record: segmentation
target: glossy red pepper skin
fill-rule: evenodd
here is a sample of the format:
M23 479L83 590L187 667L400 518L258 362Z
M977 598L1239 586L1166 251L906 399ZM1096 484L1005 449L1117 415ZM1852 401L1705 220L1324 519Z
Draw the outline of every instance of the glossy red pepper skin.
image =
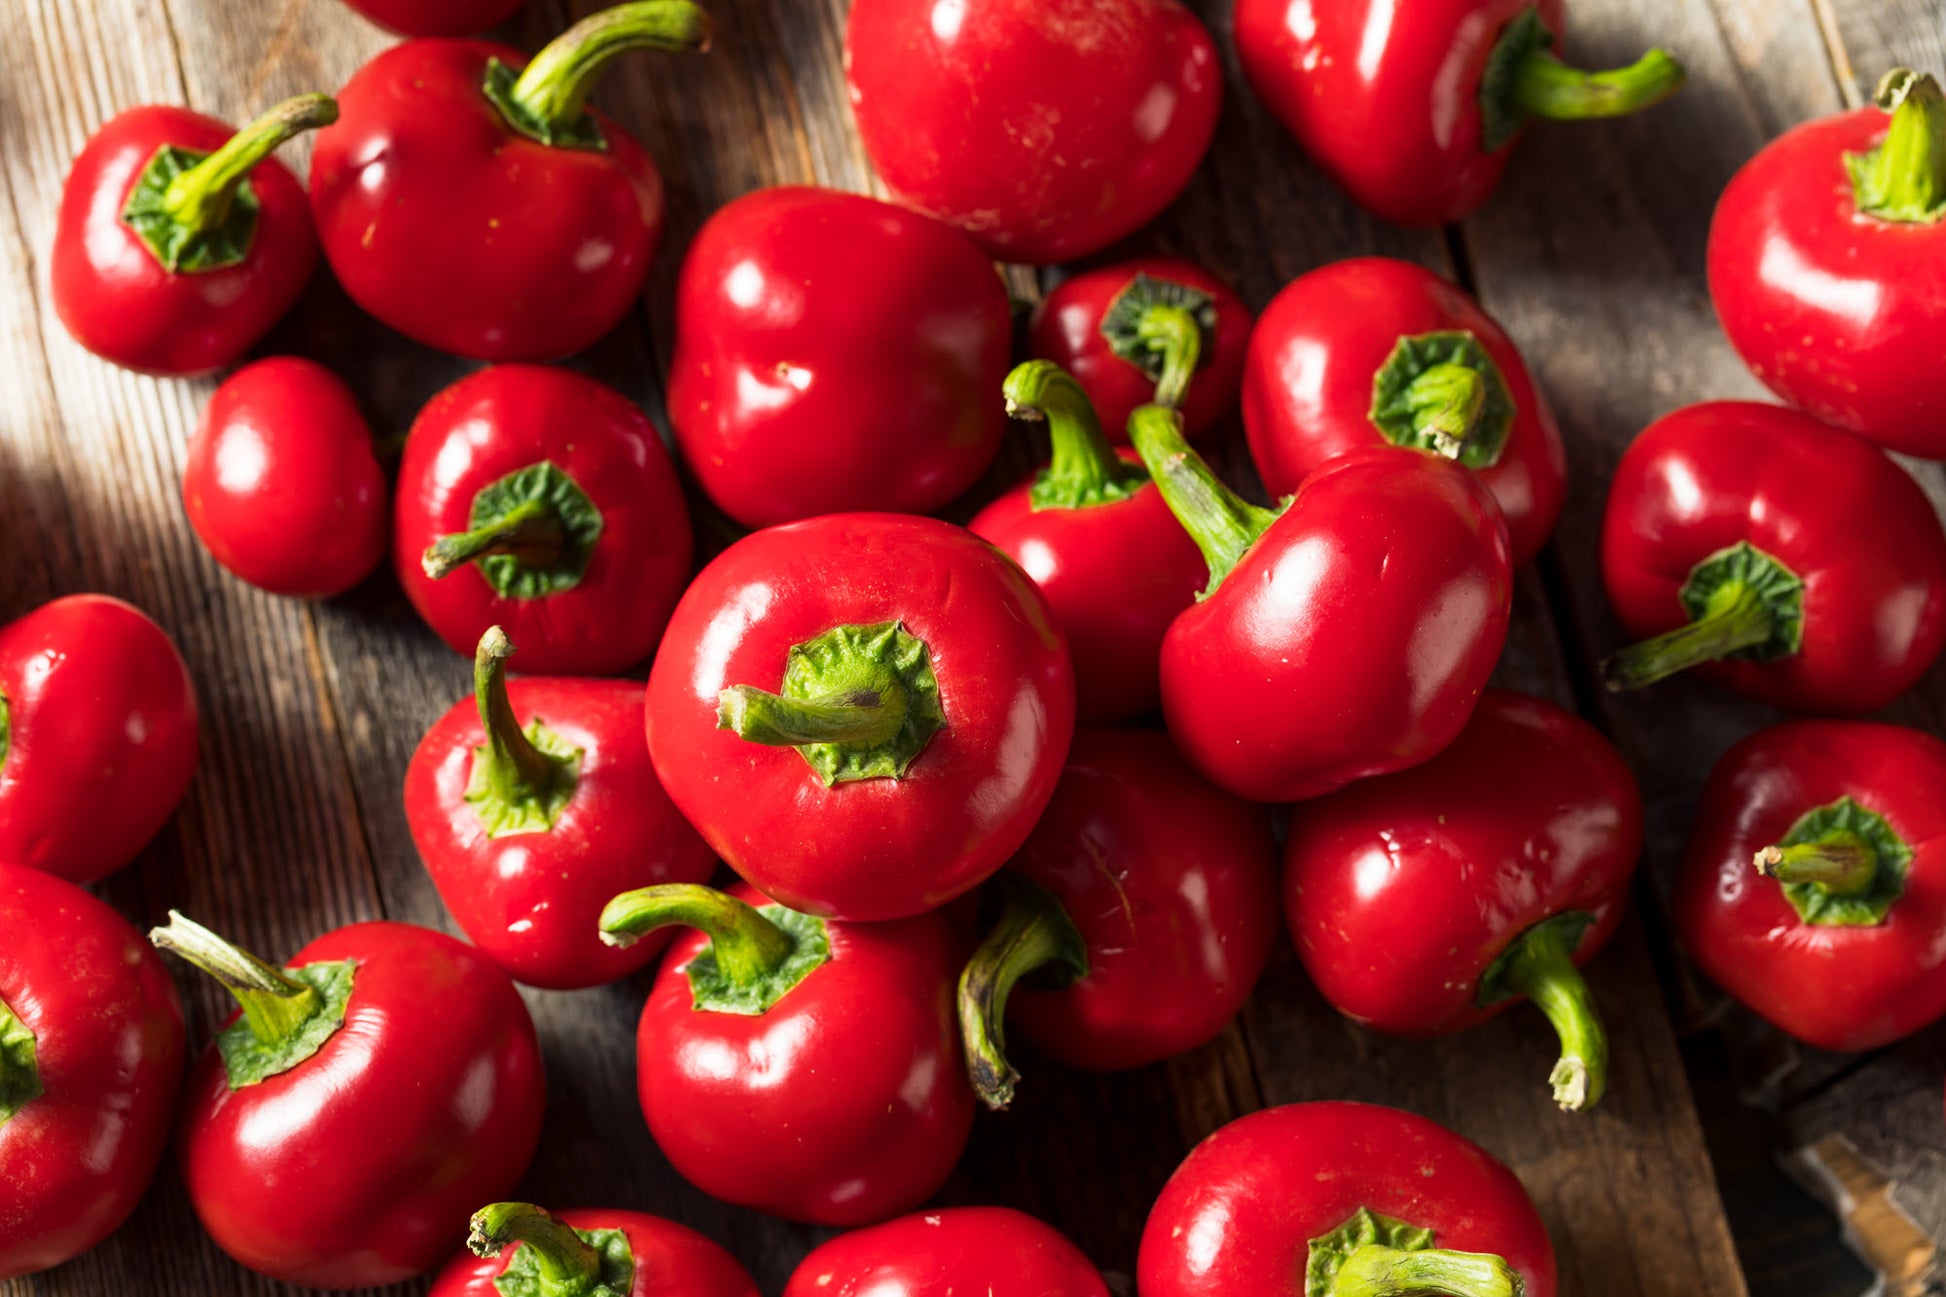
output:
M142 106L119 113L89 138L65 181L51 254L50 283L55 308L70 334L89 351L124 367L158 375L193 376L217 369L239 358L288 310L310 278L318 258L318 238L300 182L274 157L258 163L247 179L259 205L255 232L244 259L228 267L191 273L168 271L121 216L130 193L158 148L167 145L210 153L236 133L218 119L175 106Z
M340 120L318 135L310 173L310 197L326 259L348 293L366 312L407 336L455 355L490 361L545 361L582 351L608 333L637 303L664 224L664 186L655 165L634 139L603 114L590 110L607 148L600 150L548 145L515 130L480 90L491 58L518 70L529 60L523 51L490 42L436 38L408 41L384 50L361 68L339 93Z
M1562 509L1566 492L1566 458L1557 424L1516 347L1497 323L1462 289L1418 265L1389 258L1367 257L1332 263L1297 278L1270 303L1251 337L1243 374L1243 417L1253 459L1272 498L1288 495L1318 466L1353 449L1385 444L1388 438L1373 421L1374 383L1402 338L1453 331L1472 335L1497 370L1514 408L1497 461L1476 471L1506 519L1516 567L1530 561L1547 540Z
M146 941L110 908L67 882L16 864L0 861L0 1001L33 1035L41 1091L0 1124L0 1268L0 1280L53 1268L96 1245L122 1223L145 1192L167 1143L185 1055L182 1009L167 971Z
M257 1273L311 1288L349 1288L392 1284L433 1268L446 1258L476 1205L507 1196L524 1172L538 1141L544 1100L541 1059L533 1024L510 981L485 957L442 933L393 922L366 922L339 928L304 946L287 966L349 960L357 966L344 1022L316 1053L289 1070L233 1092L221 1056L210 1046L190 1071L178 1138L184 1180L201 1224L226 1253Z
M0 763L0 857L80 883L93 882L128 864L167 822L188 788L197 759L198 705L185 665L166 633L139 610L105 595L74 595L52 601L0 629L0 695L7 705L7 740Z
M1116 353L1101 331L1102 319L1137 274L1185 286L1210 296L1215 324L1181 406L1185 436L1193 441L1235 412L1253 320L1249 309L1226 283L1196 263L1179 257L1149 255L1076 274L1051 290L1035 313L1027 341L1029 355L1055 362L1075 377L1094 405L1105 433L1114 443L1127 444L1127 419L1134 409L1155 399L1156 383L1140 367Z
M1909 1035L1946 1014L1946 960L1937 937L1946 924L1946 818L1936 793L1946 775L1946 744L1921 732L1897 726L1849 721L1798 721L1770 727L1742 740L1719 761L1705 787L1672 899L1683 946L1711 979L1784 1031L1818 1048L1846 1051L1874 1049ZM1802 815L1847 797L1882 817L1911 850L1902 890L1878 925L1817 925L1801 920L1777 879L1760 875L1751 863L1757 851L1780 842Z
M1946 224L1887 221L1861 212L1844 159L1877 147L1887 134L1888 113L1870 106L1795 127L1764 148L1734 176L1718 201L1707 246L1710 292L1725 333L1758 378L1791 404L1890 448L1931 459L1946 458L1946 398L1936 378L1943 354L1937 340L1946 332Z
M1024 840L1052 794L1075 724L1073 674L1065 643L1044 596L1013 563L960 527L930 519L884 513L825 516L761 531L734 544L702 571L679 603L649 677L646 732L657 773L672 799L726 863L769 896L805 913L862 921L900 918L938 907L992 875ZM862 778L827 786L796 749L753 743L718 725L721 693L734 685L776 690L791 648L839 627L893 623L928 646L945 720L900 778Z
M1343 455L1306 477L1290 503L1210 596L1177 616L1164 641L1160 663L1164 714L1179 749L1207 778L1236 795L1265 803L1313 798L1361 778L1407 768L1436 755L1460 733L1504 645L1511 604L1511 566L1506 528L1490 495L1466 469L1426 452L1384 446Z
M322 365L297 356L280 356L254 362L228 377L214 393L188 446L182 484L185 511L199 539L220 564L247 583L275 594L320 599L343 593L369 576L385 558L389 537L388 489L369 432L346 385Z
M1385 1107L1345 1101L1289 1104L1250 1114L1218 1130L1194 1149L1161 1192L1144 1229L1138 1263L1138 1285L1143 1297L1302 1297L1308 1243L1344 1224L1361 1208L1434 1231L1433 1248L1499 1255L1520 1275L1526 1297L1555 1297L1557 1267L1544 1225L1519 1180L1486 1151L1425 1117Z
M882 179L899 201L967 230L997 260L1043 264L1073 260L1105 247L1148 222L1178 195L1208 148L1221 104L1222 74L1215 43L1193 12L1173 0L969 0L938 19L931 0L861 0L850 9L844 60L850 96L864 146Z
M626 1237L634 1262L630 1286L614 1297L760 1297L757 1286L742 1265L722 1247L701 1234L671 1220L643 1212L615 1209L568 1209L551 1214L578 1232L617 1230ZM496 1281L514 1261L523 1245L517 1243L488 1258L463 1251L449 1262L434 1280L427 1297L504 1297Z
M467 795L486 734L473 698L456 703L422 738L405 773L405 805L414 841L449 911L480 951L519 982L544 988L573 989L613 982L649 964L667 942L652 936L624 950L601 942L596 924L604 905L619 892L660 883L704 882L715 868L715 857L672 804L656 778L645 744L643 689L636 681L525 677L508 683L514 713L523 726L540 721L562 745L581 752L572 794L549 829L491 836Z
M955 1166L970 1132L974 1103L961 1063L951 998L963 948L946 916L935 913L884 923L826 922L831 957L760 1015L696 1009L685 969L710 943L702 932L684 933L668 950L640 1019L637 1039L638 1091L645 1119L659 1147L685 1179L716 1198L794 1220L844 1227L876 1222L916 1207L934 1194ZM765 896L744 885L729 893L753 906L765 904Z
M690 570L693 540L678 478L652 423L632 402L594 379L564 369L506 364L474 372L436 395L414 420L399 467L393 553L401 585L426 622L454 649L469 656L488 627L500 624L521 650L521 670L552 674L618 674L651 656ZM473 562L440 579L427 576L421 557L440 537L467 531L476 495L497 480L545 461L557 465L601 512L601 527L584 572L572 588L529 597L501 595Z
M986 255L959 230L872 198L812 187L788 186L757 191L720 208L700 230L684 261L677 291L677 334L669 387L670 421L683 457L710 498L739 523L755 528L827 513L866 510L924 513L945 505L975 483L999 449L1006 421L995 395L1007 370L1012 328L1007 292Z
M418 37L450 37L471 35L501 25L520 11L526 0L343 0L348 6L373 22L403 36Z
M1412 1036L1447 1034L1477 1025L1512 1002L1483 1008L1477 1001L1483 975L1514 939L1553 915L1577 911L1594 919L1571 953L1577 965L1599 953L1622 919L1643 836L1641 796L1623 759L1592 726L1547 701L1508 691L1488 690L1457 740L1434 758L1407 771L1364 781L1295 809L1285 851L1284 898L1294 945L1322 994L1350 1018L1388 1033ZM1376 857L1389 863L1381 874L1367 863Z
M1158 664L1163 638L1174 618L1192 604L1209 577L1203 557L1153 487L1145 487L1126 500L1080 508L1033 508L1031 479L1016 486L981 510L966 526L1015 561L1038 585L1066 636L1074 662L1078 718L1087 723L1110 723L1153 712L1161 703ZM1121 459L1140 462L1134 452L1123 449Z
M783 1297L954 1297L962 1292L988 1297L1108 1297L1107 1286L1093 1264L1059 1231L1027 1214L1004 1207L973 1206L918 1213L841 1235L816 1248L795 1268Z
M1804 582L1801 648L1768 661L1730 659L1697 666L1698 673L1739 693L1791 710L1846 714L1869 712L1894 700L1922 675L1946 643L1946 538L1929 502L1911 477L1873 446L1794 410L1756 403L1710 402L1681 409L1654 423L1629 446L1612 479L1601 544L1602 573L1612 607L1632 636L1655 635L1683 625L1688 617L1678 593L1697 563L1741 541L1778 560Z

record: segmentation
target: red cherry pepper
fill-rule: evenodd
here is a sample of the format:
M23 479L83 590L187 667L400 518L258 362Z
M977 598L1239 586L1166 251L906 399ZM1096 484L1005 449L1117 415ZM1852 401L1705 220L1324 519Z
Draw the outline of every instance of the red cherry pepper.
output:
M1899 68L1880 82L1875 105L1800 126L1767 146L1735 175L1718 202L1708 241L1710 291L1725 332L1757 377L1788 402L1895 450L1946 460L1946 401L1937 379L1946 327L1946 95L1935 78Z
M917 1206L936 1192L953 1169L968 1138L974 1103L961 1063L951 998L961 952L952 927L941 913L866 925L821 919L772 904L746 885L729 894L694 885L665 885L616 896L601 919L601 932L621 942L671 924L698 929L677 939L662 964L641 1017L637 1041L638 1085L642 1110L658 1146L684 1178L716 1198L793 1219L830 1226L876 1222Z
M972 519L967 528L1014 559L1040 587L1067 637L1075 667L1078 715L1094 723L1123 720L1154 710L1161 699L1157 667L1163 636L1176 615L1192 604L1209 576L1201 552L1177 523L1133 451L1112 451L1087 399L1071 376L1048 361L1029 361L1009 375L1004 390L1010 415L1049 421L1054 454L1049 466L991 503Z
M1514 564L1525 564L1546 544L1566 495L1566 457L1553 416L1511 340L1466 292L1418 265L1378 256L1335 262L1297 278L1268 305L1250 342L1244 373L1244 420L1253 458L1272 497L1290 494L1317 466L1351 450L1390 442L1447 454L1475 472L1494 497L1508 525Z
M1576 967L1599 952L1620 922L1643 837L1641 797L1623 759L1592 726L1541 699L1490 689L1458 738L1438 756L1409 770L1363 782L1295 809L1285 852L1285 902L1294 944L1321 993L1353 1020L1398 1035L1440 1035L1471 1028L1524 996L1541 1008L1561 1036L1562 1056L1550 1080L1563 1109L1582 1110L1597 1103L1606 1085L1607 1043L1595 1004Z
M1196 1048L1219 1034L1243 1006L1264 968L1277 935L1277 860L1267 814L1201 780L1160 732L1085 728L1078 732L1059 786L1033 833L998 879L1007 900L1005 912L961 975L960 1012L971 1080L989 1107L1006 1107L1019 1076L1004 1055L1003 1015L1039 1050L1072 1067L1103 1072L1143 1066ZM1043 967L1065 978L1057 990L1016 983Z
M529 678L507 683L504 668L515 647L496 626L482 637L475 663L475 697L455 704L421 739L406 773L404 801L413 839L447 907L474 944L513 978L532 986L572 990L616 981L650 963L665 942L648 940L625 950L601 942L596 925L604 904L621 890L661 883L703 883L715 869L715 857L675 808L657 780L644 742L644 696L637 681Z
M922 513L942 507L975 483L999 450L1006 422L990 397L1006 373L1012 320L1006 289L985 254L957 230L924 216L866 197L808 186L758 190L723 207L701 228L686 257L677 288L677 334L669 387L670 419L679 447L703 489L727 514L748 527L761 527L826 513L874 509Z
M562 674L614 674L651 656L689 572L693 541L679 482L655 428L638 408L613 389L570 370L508 364L475 372L441 391L421 410L407 437L398 481L394 557L401 585L426 622L456 651L469 654L489 627L500 624L522 649L527 670Z
M737 542L702 571L680 602L648 679L647 734L657 773L675 803L730 866L770 897L808 913L859 921L901 918L940 906L992 875L1024 840L1052 793L1073 732L1074 684L1068 653L1044 596L1016 566L963 529L928 518L849 513L771 528Z
M90 1249L121 1225L144 1193L167 1143L185 1053L182 1008L164 967L140 935L112 910L70 883L13 863L0 864L0 1088L0 1275L0 1281L49 1269Z
M1160 664L1164 714L1172 736L1192 765L1225 790L1256 801L1303 800L1364 777L1411 766L1436 754L1459 733L1486 683L1505 639L1512 601L1507 530L1491 498L1471 473L1443 457L1412 449L1380 447L1343 455L1310 475L1280 511L1250 505L1227 490L1182 438L1172 412L1150 405L1130 421L1135 443L1171 508L1203 549L1213 582L1201 601L1178 615L1164 639Z
M783 1297L954 1297L962 1293L991 1297L1108 1297L1108 1290L1099 1272L1071 1241L1054 1228L1026 1214L1008 1208L974 1206L919 1213L841 1235L813 1250L794 1270Z
M186 667L166 633L133 606L99 594L59 598L0 629L0 859L28 865L79 883L92 882L130 863L175 811L191 781L198 749L198 706Z
M1142 1297L1383 1297L1408 1293L1463 1297L1555 1297L1556 1269L1551 1242L1529 1196L1513 1173L1480 1147L1424 1117L1385 1107L1348 1101L1292 1104L1250 1114L1218 1130L1195 1148L1166 1184L1146 1223L1137 1264Z
M1665 50L1652 50L1631 66L1593 74L1564 66L1550 51L1563 27L1565 0L1238 0L1234 17L1238 53L1247 82L1322 170L1363 207L1389 222L1412 226L1458 223L1485 202L1496 187L1523 125L1531 118L1582 119L1628 114L1662 101L1682 87L1685 71Z
M1054 287L1037 310L1028 337L1029 354L1067 369L1087 394L1112 442L1127 443L1127 420L1136 407L1153 402L1181 409L1185 437L1194 440L1228 417L1235 408L1252 321L1249 309L1223 281L1191 261L1154 255L1081 273Z
M1851 1051L1878 1048L1916 1032L1946 1014L1946 970L1938 935L1946 929L1946 814L1937 792L1946 782L1946 745L1930 735L1897 726L1848 721L1801 721L1774 726L1743 739L1718 762L1706 786L1674 893L1674 911L1684 945L1706 974L1747 1006L1796 1038L1823 1049Z
M614 57L633 49L699 50L708 46L709 19L689 0L639 0L591 15L551 42L530 63L519 50L481 40L423 39L392 46L367 63L340 92L341 120L317 136L309 192L326 258L350 296L370 314L408 336L454 354L493 361L553 359L585 349L610 331L637 303L663 227L664 187L652 160L614 121L584 105L595 82Z
M221 565L250 584L276 594L319 599L343 593L369 576L384 558L389 535L386 481L374 450L371 433L345 384L321 365L300 357L282 356L254 362L227 378L216 390L188 447L182 485L185 510L199 539Z
M680 1224L646 1213L625 1210L581 1209L552 1214L528 1203L495 1203L473 1214L468 1245L474 1255L463 1254L447 1264L433 1284L428 1297L759 1297L758 1289L746 1270L724 1248Z
M462 36L484 31L509 21L521 8L525 0L344 0L347 6L374 22L402 35L419 37Z
M1602 571L1610 602L1630 634L1655 637L1617 652L1603 667L1610 689L1636 688L1690 667L1740 693L1792 710L1859 714L1887 704L1916 682L1946 645L1946 535L1922 491L1904 470L1872 446L1794 410L1748 402L1709 402L1680 409L1651 425L1628 447L1611 482L1601 544Z
M441 933L398 923L366 922L339 928L306 945L283 969L272 967L173 912L169 926L152 931L150 939L216 977L242 1005L190 1071L178 1137L184 1177L195 1212L215 1242L236 1261L271 1278L314 1288L349 1288L395 1284L444 1260L475 1203L505 1197L523 1174L538 1142L544 1100L540 1052L532 1021L511 982L479 953Z
M51 290L56 311L74 340L100 357L141 372L186 376L206 373L236 360L286 312L306 284L317 262L318 241L301 185L270 153L294 135L334 121L338 107L322 94L286 100L238 132L210 117L177 107L147 106L124 111L102 126L87 142L65 181L52 249Z
M998 260L1044 264L1072 260L1099 250L1147 223L1181 192L1210 144L1220 106L1222 79L1218 51L1203 24L1177 0L961 0L942 9L931 0L857 0L848 18L844 57L850 98L864 145L882 179L898 200L965 229Z

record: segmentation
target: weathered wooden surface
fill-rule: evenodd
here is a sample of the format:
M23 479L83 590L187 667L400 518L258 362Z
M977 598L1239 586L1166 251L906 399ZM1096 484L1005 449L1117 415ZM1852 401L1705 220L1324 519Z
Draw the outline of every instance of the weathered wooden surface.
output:
M467 687L467 669L421 627L388 576L315 609L263 597L229 579L197 548L176 503L181 447L212 384L137 379L90 358L67 339L46 302L44 263L61 176L89 130L121 107L178 100L236 120L287 94L338 85L387 38L331 0L9 0L12 39L0 45L0 516L19 560L0 570L0 614L11 616L58 592L99 588L135 600L178 636L206 705L204 758L184 813L105 894L138 922L176 905L274 957L329 925L379 915L450 928L411 847L397 789L422 728ZM1714 330L1701 278L1702 236L1715 191L1763 137L1840 102L1838 34L1873 73L1890 50L1940 66L1938 0L1581 0L1567 51L1588 60L1627 57L1649 42L1674 45L1696 72L1685 96L1639 121L1533 131L1502 195L1457 237L1398 232L1368 221L1315 175L1233 75L1217 148L1180 203L1130 245L1185 251L1224 273L1257 308L1296 273L1339 257L1378 250L1471 279L1524 345L1570 436L1576 491L1558 548L1524 578L1504 683L1595 707L1635 758L1653 807L1652 865L1667 870L1701 772L1727 742L1765 716L1682 684L1610 707L1588 691L1588 658L1615 636L1593 578L1592 543L1607 466L1652 416L1687 400L1755 391ZM1311 991L1286 948L1239 1027L1196 1055L1127 1076L1090 1079L1032 1065L1014 1113L984 1117L945 1201L1007 1201L1041 1213L1072 1234L1126 1292L1145 1208L1184 1151L1214 1126L1264 1103L1345 1095L1405 1105L1447 1121L1510 1161L1534 1191L1560 1248L1565 1292L1585 1297L1734 1296L1743 1289L1652 950L1664 949L1651 903L1592 971L1616 1037L1617 1076L1604 1107L1579 1121L1553 1114L1543 1087L1549 1044L1537 1014L1517 1011L1460 1040L1392 1043L1347 1025ZM872 182L845 108L839 52L845 0L716 0L718 47L698 61L641 58L618 69L598 96L659 159L670 184L669 234L642 315L577 363L660 414L675 269L690 234L720 203L765 183L813 181L864 191ZM645 979L588 993L529 995L549 1058L549 1139L524 1190L544 1202L608 1201L677 1216L729 1244L773 1291L817 1233L718 1205L681 1183L651 1146L632 1099L632 1030ZM284 1291L237 1268L203 1240L169 1167L127 1228L87 1258L0 1294L252 1294ZM402 431L423 399L466 369L362 319L324 274L267 346L319 356L349 380L381 435ZM533 49L594 3L535 0L510 38ZM219 1002L209 988L185 977L200 1041ZM1227 3L1199 4L1227 48ZM1222 459L1242 479L1248 466L1233 437ZM1912 715L1937 716L1935 684ZM1827 1297L1801 1283L1769 1291Z

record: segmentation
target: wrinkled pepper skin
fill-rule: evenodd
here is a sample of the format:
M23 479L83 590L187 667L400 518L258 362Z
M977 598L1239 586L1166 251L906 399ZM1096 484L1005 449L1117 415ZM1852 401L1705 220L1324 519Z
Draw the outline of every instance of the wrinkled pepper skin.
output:
M1946 926L1946 819L1936 792L1946 778L1946 745L1928 734L1898 726L1851 721L1797 721L1770 727L1742 740L1719 761L1705 787L1674 894L1674 913L1684 946L1709 977L1761 1016L1798 1039L1823 1049L1846 1051L1874 1049L1905 1037L1946 1015L1946 956L1937 937ZM1808 922L1794 907L1779 879L1761 874L1752 862L1758 851L1784 841L1802 816L1847 798L1880 818L1909 851L1900 884L1877 923Z
M735 520L753 529L827 513L867 510L922 513L940 508L974 484L998 452L1006 421L996 394L1007 369L1012 324L1006 290L984 253L955 228L869 197L790 185L745 195L712 214L687 252L677 290L677 338L670 371L669 416L682 455L708 496Z
M1801 581L1801 642L1794 652L1776 639L1755 646L1767 659L1731 656L1695 666L1698 675L1745 695L1793 711L1857 715L1887 705L1917 681L1946 645L1946 535L1924 493L1905 471L1870 444L1794 410L1757 403L1711 402L1683 408L1651 424L1627 449L1611 482L1601 544L1602 572L1610 603L1630 635L1655 636L1692 622L1680 591L1703 562L1741 543L1769 556Z
M1550 536L1566 497L1566 456L1554 417L1511 339L1465 291L1418 265L1381 256L1335 262L1298 277L1267 306L1250 341L1243 373L1243 418L1253 459L1272 498L1290 495L1310 472L1338 455L1391 440L1373 419L1375 381L1402 340L1430 334L1463 333L1474 338L1490 365L1485 381L1498 380L1512 408L1497 428L1477 424L1468 442L1498 443L1490 463L1473 467L1506 518L1515 566L1531 561Z
M272 1278L308 1287L335 1289L395 1284L442 1263L476 1205L508 1196L527 1166L539 1139L544 1096L540 1050L533 1024L510 980L482 955L442 933L398 923L366 921L331 931L298 951L288 966L351 960L354 982L343 1022L309 1058L286 1071L233 1091L223 1058L212 1044L191 1069L177 1138L184 1179L197 1216L216 1243L240 1264Z
M1141 1297L1303 1297L1308 1245L1342 1226L1361 1209L1433 1232L1432 1248L1501 1258L1522 1286L1498 1288L1531 1297L1556 1297L1554 1252L1543 1224L1520 1180L1486 1151L1425 1117L1385 1107L1345 1101L1289 1104L1250 1114L1218 1130L1196 1147L1165 1186L1144 1227L1137 1270ZM1357 1289L1360 1293L1420 1291L1416 1286ZM1474 1288L1425 1288L1428 1292L1474 1293Z
M680 483L653 424L630 400L596 380L560 368L505 364L476 371L440 392L420 411L409 432L399 470L394 527L394 560L401 585L421 616L456 651L470 656L488 627L500 625L520 648L522 671L570 675L620 674L652 655L689 572L694 543ZM438 578L426 571L425 553L444 537L468 533L479 494L517 472L550 463L558 467L600 514L599 532L585 548L586 566L573 575L573 551L517 558L529 570L564 571L562 586L534 594L500 593L477 558Z
M1066 646L1043 595L1012 562L961 528L929 518L847 513L766 529L737 542L706 567L682 597L651 671L647 701L647 740L658 776L672 799L726 863L768 896L803 912L858 921L897 919L938 907L990 877L1025 839L1053 791L1074 726L1074 682ZM943 721L899 777L852 778L828 784L799 750L746 739L722 725L726 697L747 689L776 691L792 659L791 650L841 628L895 625L927 648Z
M124 1221L148 1187L167 1144L185 1056L182 1008L166 970L146 940L107 906L66 881L14 863L0 864L0 1020L10 1015L34 1037L32 1063L40 1093L20 1104L22 1068L10 1040L0 1067L0 1115L0 1147L0 1280L31 1274L63 1263L98 1244Z
M279 356L257 361L232 374L216 389L188 446L182 484L185 511L199 539L219 564L249 584L277 595L323 599L346 592L376 570L388 551L390 524L388 488L369 430L345 384L322 365L296 356Z
M615 1209L567 1209L551 1215L577 1232L616 1231L625 1236L633 1268L627 1288L616 1288L611 1297L760 1297L758 1288L742 1265L721 1246L699 1233L673 1221L643 1212ZM505 1297L496 1281L514 1265L527 1242L516 1242L487 1257L463 1251L443 1268L429 1290L429 1297ZM537 1297L555 1297L554 1292L543 1284ZM575 1291L567 1287L562 1297Z
M195 692L181 657L166 633L132 605L103 595L73 595L54 600L0 629L0 694L7 710L0 760L0 859L26 865L78 883L93 882L129 864L171 817L190 784L198 752L198 710Z
M1108 1297L1108 1290L1099 1272L1069 1239L1049 1225L1011 1208L974 1206L918 1213L833 1238L810 1253L797 1267L784 1290L784 1297L954 1297L963 1292L988 1297Z
M498 26L512 18L522 7L526 0L343 0L348 6L373 22L399 35L413 37L451 37L471 35Z
M1185 436L1194 441L1235 412L1253 320L1249 308L1223 280L1196 263L1179 257L1150 255L1083 272L1061 282L1046 295L1032 319L1027 344L1030 356L1052 361L1073 375L1088 395L1111 442L1127 444L1127 420L1134 409L1155 399L1156 381L1138 365L1116 353L1102 331L1103 318L1138 274L1208 294L1214 322L1181 406Z
M997 260L1041 265L1073 260L1105 247L1147 223L1181 192L1210 144L1221 103L1221 62L1211 35L1191 11L1174 0L971 0L942 11L930 0L859 0L849 12L844 59L850 98L865 150L897 201L963 228Z

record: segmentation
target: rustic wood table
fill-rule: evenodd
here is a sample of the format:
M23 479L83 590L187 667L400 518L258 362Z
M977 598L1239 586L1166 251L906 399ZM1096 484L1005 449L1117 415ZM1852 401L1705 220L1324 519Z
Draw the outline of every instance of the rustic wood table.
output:
M1853 102L1887 65L1946 65L1946 0L1576 0L1566 55L1588 65L1625 62L1650 43L1673 47L1692 71L1684 94L1636 120L1532 129L1499 196L1462 229L1416 234L1376 225L1316 175L1232 75L1218 144L1183 198L1134 244L1191 254L1229 278L1256 308L1297 273L1335 258L1377 251L1419 260L1472 286L1523 346L1568 435L1574 488L1556 543L1522 578L1502 681L1580 707L1617 737L1641 776L1652 821L1639 915L1590 972L1615 1037L1612 1093L1592 1116L1562 1117L1547 1102L1550 1033L1530 1010L1445 1042L1389 1042L1345 1023L1318 998L1285 948L1238 1026L1197 1054L1129 1075L1092 1079L1034 1065L1013 1113L984 1117L944 1201L1018 1204L1065 1228L1126 1292L1145 1208L1188 1147L1222 1122L1268 1103L1351 1096L1422 1110L1482 1143L1520 1172L1548 1221L1572 1297L1855 1297L1872 1276L1836 1246L1837 1225L1776 1171L1779 1154L1846 1207L1901 1293L1923 1292L1946 1221L1939 1032L1872 1060L1821 1058L1786 1048L1691 980L1663 934L1659 903L1704 771L1727 744L1773 715L1680 682L1616 701L1591 687L1590 660L1619 639L1594 574L1603 486L1622 447L1650 419L1682 403L1759 393L1716 329L1703 282L1703 243L1713 199L1735 167L1781 128ZM69 591L104 590L137 602L176 635L205 705L202 762L182 812L141 860L100 890L144 925L174 906L274 957L330 926L379 916L451 928L405 829L399 782L421 730L468 687L468 666L423 629L388 576L317 607L263 596L221 572L193 540L177 499L182 450L212 383L142 379L89 357L65 335L47 301L46 258L62 175L87 134L113 112L141 102L184 102L236 121L293 92L336 87L389 39L333 0L9 0L0 57L0 504L11 560L0 567L0 615ZM713 0L720 40L704 59L637 58L616 69L597 96L657 157L669 182L670 228L644 311L577 364L661 414L674 274L689 235L719 204L765 183L873 184L846 109L840 51L845 0ZM726 1242L773 1292L819 1233L719 1205L683 1184L656 1152L635 1109L631 1042L644 979L586 993L529 993L550 1064L547 1136L524 1192L548 1204L612 1203L670 1214ZM285 1291L228 1262L200 1233L171 1167L126 1227L87 1257L0 1294L255 1294ZM320 357L349 380L381 435L402 431L424 399L467 369L364 320L324 273L265 348ZM509 38L533 49L595 3L535 0ZM1944 670L1892 714L1938 729L1946 702ZM207 980L183 976L198 1042L223 1004ZM1037 453L1023 431L987 491ZM1199 5L1228 49L1228 4ZM1233 435L1224 467L1249 473Z

